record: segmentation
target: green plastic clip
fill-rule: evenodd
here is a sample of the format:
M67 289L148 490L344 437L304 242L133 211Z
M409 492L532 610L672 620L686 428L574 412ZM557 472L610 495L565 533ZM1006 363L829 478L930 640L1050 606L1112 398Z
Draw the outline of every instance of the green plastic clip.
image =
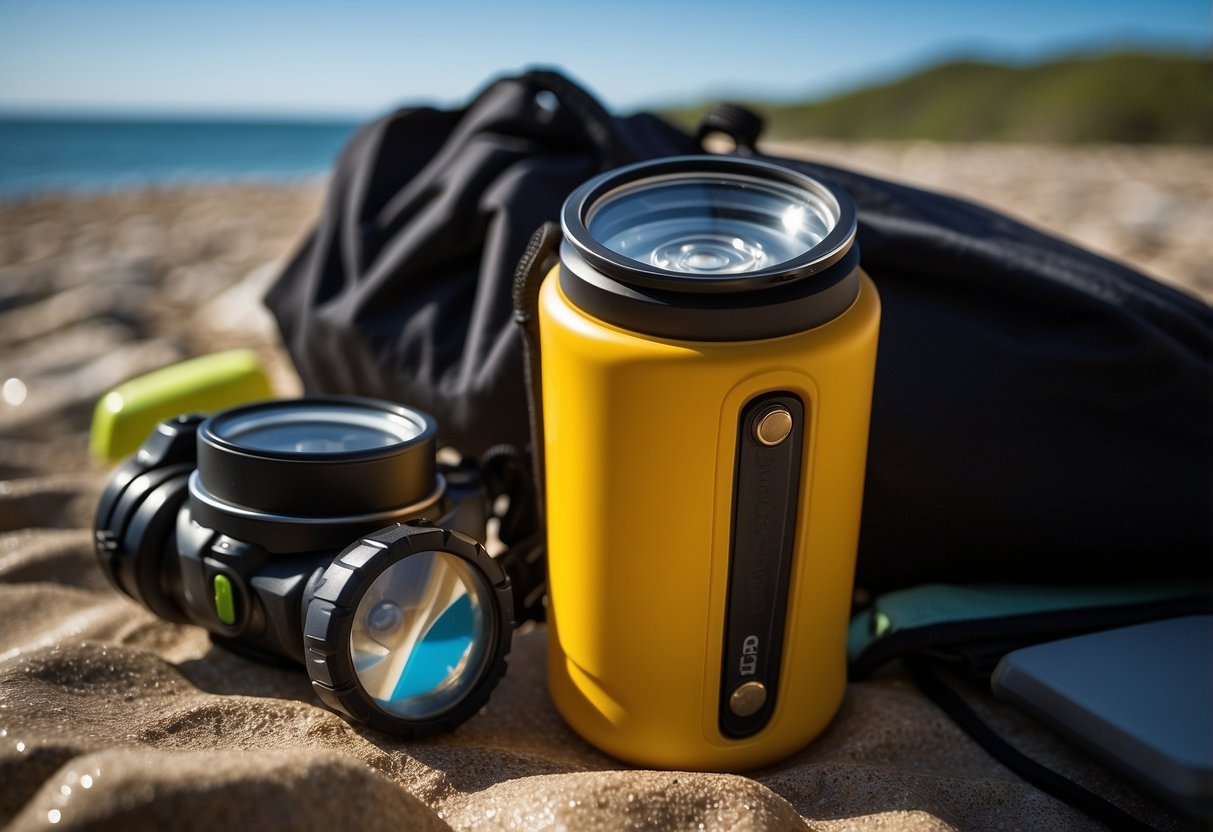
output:
M272 390L266 374L251 351L242 349L216 353L188 360L129 380L104 395L95 407L90 438L90 450L99 461L114 462L134 453L160 421L187 413L211 413L240 404L272 397Z

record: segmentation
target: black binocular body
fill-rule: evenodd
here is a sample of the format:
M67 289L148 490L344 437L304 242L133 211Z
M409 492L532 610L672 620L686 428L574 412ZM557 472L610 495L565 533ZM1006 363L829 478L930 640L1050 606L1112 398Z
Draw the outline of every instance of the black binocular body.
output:
M437 464L434 421L418 411L368 399L337 397L267 402L225 411L210 418L184 416L162 422L134 456L115 471L102 494L95 523L96 552L112 585L164 619L203 626L219 645L258 660L284 660L305 665L319 699L332 708L376 729L414 737L452 729L480 709L505 669L513 625L513 600L509 577L483 548L491 497L476 466Z

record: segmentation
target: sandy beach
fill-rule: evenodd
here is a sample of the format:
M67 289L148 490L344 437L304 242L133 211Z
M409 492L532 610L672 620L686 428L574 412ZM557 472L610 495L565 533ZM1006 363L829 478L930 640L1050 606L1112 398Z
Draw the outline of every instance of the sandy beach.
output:
M508 672L486 710L450 736L410 743L350 725L318 704L303 673L251 663L212 646L202 629L165 623L110 588L94 561L91 518L108 469L87 456L87 431L96 399L125 379L185 358L235 346L256 350L282 396L301 389L260 298L320 211L325 185L311 182L291 185L209 185L87 195L44 195L0 203L0 661L0 823L12 829L414 829L1095 829L1101 826L1017 778L974 744L895 667L849 687L842 711L823 737L788 760L750 776L632 770L592 749L563 724L546 695L542 626L517 634ZM1105 147L820 143L773 149L973 199L1130 265L1198 297L1213 302L1213 148ZM1161 829L1191 826L1030 720L974 688L965 695L986 718L1036 757Z

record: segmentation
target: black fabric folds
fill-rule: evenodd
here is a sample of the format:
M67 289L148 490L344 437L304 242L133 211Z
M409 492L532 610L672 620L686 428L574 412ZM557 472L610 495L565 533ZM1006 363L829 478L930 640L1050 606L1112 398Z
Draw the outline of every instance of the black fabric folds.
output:
M932 581L1097 582L1169 577L1211 579L1213 563L1213 309L1127 268L970 203L807 162L776 160L845 187L859 208L861 262L880 289L883 307L857 583L876 592ZM340 158L323 218L266 298L309 392L371 395L408 403L438 417L442 440L474 455L499 442L527 444L528 424L521 341L511 321L511 276L533 230L557 215L566 193L598 171L640 159L700 151L694 140L651 115L613 118L575 85L553 72L535 72L493 83L462 111L402 110L363 128Z
M371 395L419 407L439 419L440 440L474 456L501 442L526 447L529 437L520 337L512 324L512 274L532 232L544 221L556 218L566 195L581 182L606 169L651 157L695 152L695 141L652 115L613 118L588 94L556 72L534 71L490 85L463 110L403 109L359 129L339 158L321 221L266 297L308 393Z

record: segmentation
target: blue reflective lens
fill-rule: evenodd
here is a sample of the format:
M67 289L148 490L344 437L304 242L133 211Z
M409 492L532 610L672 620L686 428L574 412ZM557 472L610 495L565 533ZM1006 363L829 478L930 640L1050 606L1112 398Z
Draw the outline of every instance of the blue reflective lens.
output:
M464 595L448 608L414 648L403 671L391 699L396 701L424 694L437 688L455 671L471 649L475 632L475 625L470 596Z
M493 634L486 611L492 609L484 579L468 562L449 552L429 551L407 556L378 574L358 604L349 642L357 678L364 689L386 712L410 719L423 719L438 715L458 702L473 688L483 672Z

